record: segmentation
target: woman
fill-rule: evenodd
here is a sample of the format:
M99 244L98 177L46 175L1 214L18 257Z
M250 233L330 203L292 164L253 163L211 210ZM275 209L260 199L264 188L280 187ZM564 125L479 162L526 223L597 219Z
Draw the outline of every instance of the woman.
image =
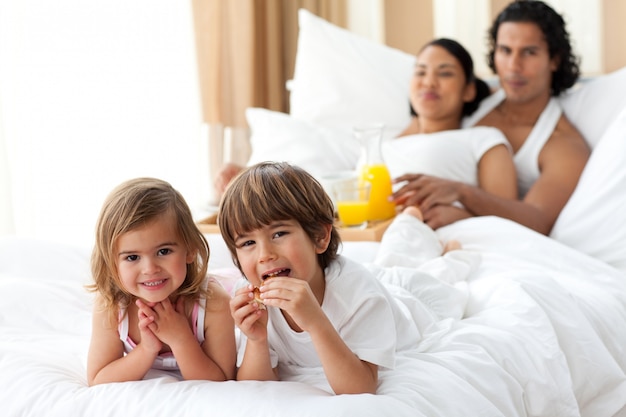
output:
M517 190L515 170L509 145L503 134L495 128L483 127L460 129L463 116L471 114L477 107L480 101L490 93L488 86L473 74L473 62L468 52L456 41L443 38L430 41L418 54L413 77L410 84L410 102L415 114L410 124L399 138L383 143L383 156L395 183L402 183L403 175L414 173L440 177L477 186L490 193L508 199L517 199ZM472 215L459 204L448 206L437 206L423 214L425 223L434 228ZM405 202L411 195L411 191L403 192L399 190L394 195L394 201L402 208Z

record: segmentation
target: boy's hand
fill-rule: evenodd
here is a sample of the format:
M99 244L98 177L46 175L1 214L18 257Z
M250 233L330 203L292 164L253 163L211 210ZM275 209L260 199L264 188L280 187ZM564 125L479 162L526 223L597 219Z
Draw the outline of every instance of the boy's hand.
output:
M238 289L230 302L230 311L236 325L249 340L256 341L261 341L267 339L267 311L263 309L255 302L251 302L254 298L253 291L254 287L251 285Z
M275 277L267 280L260 288L261 292L261 297L266 305L280 308L290 316L301 330L311 332L314 326L328 319L321 308L321 302L317 300L307 281L290 277Z

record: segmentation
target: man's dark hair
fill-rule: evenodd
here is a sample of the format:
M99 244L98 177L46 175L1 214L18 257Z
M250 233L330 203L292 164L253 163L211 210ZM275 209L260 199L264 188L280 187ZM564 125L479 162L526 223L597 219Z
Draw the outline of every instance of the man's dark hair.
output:
M498 30L501 24L507 22L526 22L536 24L542 32L548 45L550 58L558 57L558 68L552 73L551 88L551 93L554 97L574 85L580 76L579 58L573 54L569 34L566 29L563 17L550 7L541 1L535 0L517 0L510 4L498 15L489 31L490 50L488 54L488 63L493 72L497 73L495 66L494 59Z

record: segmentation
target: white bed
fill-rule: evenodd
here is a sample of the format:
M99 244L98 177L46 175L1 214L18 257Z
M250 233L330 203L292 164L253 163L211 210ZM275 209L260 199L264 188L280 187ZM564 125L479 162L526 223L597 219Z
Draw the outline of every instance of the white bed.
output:
M463 250L481 254L480 267L468 278L469 300L462 320L446 319L429 328L416 348L400 354L394 370L381 370L378 394L335 396L326 391L321 375L304 374L282 382L228 382L180 381L167 374L152 373L143 381L87 387L85 365L89 341L92 296L82 286L89 282L89 248L67 246L52 242L7 237L0 239L0 403L5 416L196 415L219 416L531 416L626 416L626 109L621 92L626 91L625 70L596 79L564 99L564 108L595 149L578 188L559 219L551 237L545 237L509 221L494 217L470 218L437 231L443 240L454 238L463 243ZM283 120L283 126L272 122L273 129L294 140L316 133L316 144L347 131L347 127L359 117L372 118L376 108L387 108L377 86L393 95L390 83L396 83L397 95L407 85L393 66L395 58L402 73L410 73L411 58L388 48L372 44L303 12L296 74L292 92L292 114L288 116L257 111L257 115ZM333 115L332 96L314 112L306 111L297 103L314 105L297 86L315 86L314 80L307 80L301 65L310 49L317 54L338 53L341 58L309 57L309 62L339 62L343 59L373 59L377 64L369 67L379 83L369 83L373 97L368 108L345 91L346 83L336 89L346 96L337 105L355 102L357 114L342 114L344 126L324 114ZM220 235L208 235L211 251L210 271L229 276L235 271ZM343 254L363 262L371 261L380 244L373 242L344 242ZM307 76L321 77L330 85L354 76L353 72L313 68ZM263 130L252 124L254 151L260 159ZM391 111L384 121L391 127L403 124ZM334 48L308 48L307 42L329 42ZM305 135L296 136L301 126L316 127ZM323 90L315 89L319 101ZM585 109L591 102L600 104Z

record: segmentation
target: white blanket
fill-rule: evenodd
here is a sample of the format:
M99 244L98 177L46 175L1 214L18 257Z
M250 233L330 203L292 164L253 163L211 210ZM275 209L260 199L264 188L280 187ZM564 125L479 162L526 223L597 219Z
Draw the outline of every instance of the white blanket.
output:
M228 382L180 381L165 373L152 373L143 381L87 387L85 365L89 341L92 296L82 286L89 281L88 248L72 248L34 240L0 239L0 403L7 416L134 415L297 416L434 416L612 416L626 413L626 331L620 328L626 323L626 278L623 273L595 259L506 220L489 217L464 220L439 231L441 239L456 238L463 243L464 251L481 253L481 266L469 276L467 306L464 319L447 318L428 328L418 347L399 356L397 369L381 371L378 394L334 396L321 388L325 385L321 373L297 375L287 382ZM212 252L210 268L215 272L233 267L220 236L209 235ZM379 244L372 242L345 242L343 254L365 262L373 260Z
M394 281L412 289L417 302L429 303L443 319L424 329L422 342L399 357L396 369L381 371L377 395L332 395L323 389L322 373L302 374L282 382L227 382L181 381L165 373L152 373L143 381L87 387L85 366L90 336L92 296L82 286L89 282L89 248L74 248L46 242L0 238L0 414L4 416L109 416L159 415L166 416L413 416L498 416L595 417L626 416L626 226L623 213L626 206L626 112L625 106L626 68L569 93L563 100L564 111L595 149L578 186L556 224L551 239L507 221L491 217L464 220L437 231L442 240L457 239L463 244L463 252L480 254L480 264L468 277L467 290L457 303L436 303L442 299L429 300L424 281L412 288L413 280L398 268ZM386 123L391 136L406 126L409 117L406 94L414 57L362 40L301 10L300 34L291 105L290 129L277 129L275 118L264 143L274 140L318 139L320 158L346 160L330 154L325 142L348 145L337 140L355 123L379 120ZM232 274L233 266L221 237L210 234L210 271ZM377 242L345 242L342 254L369 263L377 256ZM272 153L272 158L302 157L318 162L307 153L287 156ZM294 149L281 143L272 149ZM319 124L319 129L310 129L310 123Z

